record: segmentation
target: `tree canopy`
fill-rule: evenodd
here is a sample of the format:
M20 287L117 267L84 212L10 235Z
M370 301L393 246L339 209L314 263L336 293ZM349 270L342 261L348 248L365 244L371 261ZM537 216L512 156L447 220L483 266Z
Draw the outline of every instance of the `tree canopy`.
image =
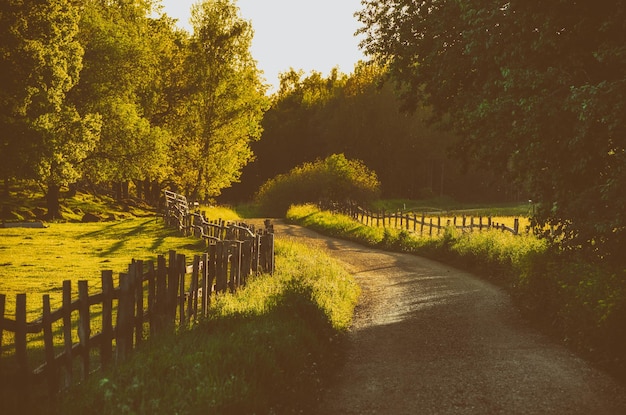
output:
M360 61L349 76L334 70L325 78L318 71L305 75L303 71L292 69L281 74L281 85L263 119L263 138L252 145L257 160L244 168L241 186L237 186L226 195L245 200L256 191L263 182L279 174L283 174L298 165L335 154L344 154L349 158L358 159L377 172L383 196L395 198L425 198L444 195L467 201L504 200L509 197L499 181L485 173L467 172L454 160L450 160L446 147L453 143L454 135L436 130L426 122L431 110L420 106L412 115L400 111L401 104L391 82L386 80L387 68Z
M260 121L266 105L265 88L249 51L252 35L250 23L242 19L233 0L204 0L194 4L194 34L175 28L174 20L161 13L158 0L88 0L81 2L70 0L7 0L0 9L0 177L6 185L12 179L34 179L48 188L49 216L58 216L59 187L81 182L93 184L113 184L119 198L127 195L128 183L135 183L138 191L169 186L185 192L191 197L210 198L239 179L240 171L253 157L249 144L260 136Z
M478 164L512 178L527 190L530 199L540 202L536 218L537 230L552 224L557 236L571 247L587 246L601 258L619 260L619 252L626 243L626 46L622 39L626 29L626 4L616 1L549 1L439 0L420 1L396 0L387 1L363 0L363 10L358 14L365 37L362 45L368 54L389 66L391 75L398 80L406 108L413 108L422 101L432 106L434 117L452 129L459 138L456 153L469 163Z

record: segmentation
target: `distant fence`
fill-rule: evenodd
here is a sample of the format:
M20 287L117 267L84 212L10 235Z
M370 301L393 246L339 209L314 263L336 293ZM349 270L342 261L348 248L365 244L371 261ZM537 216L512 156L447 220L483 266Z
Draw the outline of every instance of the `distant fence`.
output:
M361 207L356 204L333 204L320 204L319 208L347 215L360 222L368 226L387 227L412 231L421 235L438 235L448 227L453 227L464 232L471 232L475 230L480 230L495 229L510 233L514 235L519 235L519 218L514 218L514 223L512 228L504 224L493 221L491 217L481 217L465 216L448 218L443 224L441 216L431 216L427 217L425 213L418 214L413 212L408 213L399 211L393 212L386 212L383 210L376 212Z
M62 288L62 307L51 310L49 294L43 295L42 315L33 321L27 322L26 294L17 294L16 299L15 319L6 318L6 295L0 293L0 351L3 349L3 335L8 332L14 333L14 343L5 348L13 346L15 359L0 359L0 386L17 389L18 400L23 400L30 387L45 381L49 395L53 398L59 390L72 384L75 377L83 381L95 366L105 368L114 363L124 361L135 347L148 337L176 326L184 326L208 314L211 294L232 291L246 284L248 277L259 272L274 272L274 238L272 226L267 223L264 230L256 232L252 226L221 221L208 222L203 214L190 214L188 210L183 217L183 232L203 237L207 242L207 251L195 256L189 265L185 256L170 250L168 260L162 255L158 256L156 263L133 260L126 273L119 273L118 287L114 286L113 271L103 271L101 275L101 291L89 296L88 281L78 281L78 298L73 298L72 281L64 280ZM166 223L180 225L177 215L185 211L186 200L175 198L176 208L171 207L172 216L165 215ZM41 343L43 337L43 351L31 344L35 341ZM33 354L39 356L37 363L30 363Z
M165 223L169 226L176 228L185 235L203 238L209 247L213 245L222 246L222 250L228 249L230 254L248 261L248 257L252 257L252 270L256 272L258 268L266 272L273 273L275 265L274 238L273 226L266 220L263 229L257 229L252 225L240 222L226 221L220 219L209 221L206 217L206 213L197 211L192 212L185 196L166 190L165 194L166 202L164 216Z

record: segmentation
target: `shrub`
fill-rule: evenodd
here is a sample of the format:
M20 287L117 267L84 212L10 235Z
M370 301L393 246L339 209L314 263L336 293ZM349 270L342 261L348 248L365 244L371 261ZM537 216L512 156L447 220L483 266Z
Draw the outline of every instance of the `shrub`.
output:
M341 201L350 200L365 203L377 198L380 193L380 184L375 173L358 160L349 160L342 154L334 154L323 160L318 160L312 163L305 163L292 169L289 173L276 176L263 184L256 194L255 199L264 214L270 216L283 216L291 204L314 203L321 201Z

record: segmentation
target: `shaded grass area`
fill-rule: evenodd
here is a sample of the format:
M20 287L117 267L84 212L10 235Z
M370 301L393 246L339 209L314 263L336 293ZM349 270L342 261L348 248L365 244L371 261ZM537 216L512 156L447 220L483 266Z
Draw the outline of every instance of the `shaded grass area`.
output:
M323 252L293 242L277 239L277 271L274 276L264 275L253 278L246 287L236 293L213 297L210 317L190 329L181 330L178 334L153 339L140 349L128 363L94 376L86 383L73 388L63 398L58 412L65 414L98 413L102 414L205 413L233 414L296 413L310 408L316 403L321 382L338 360L340 333L349 326L359 293L358 286L342 267Z
M485 231L465 234L450 228L437 237L421 237L406 231L374 228L359 224L348 217L318 210L314 205L291 206L286 219L326 234L361 242L367 245L389 250L414 253L452 264L487 278L508 290L518 306L526 316L565 345L619 377L622 381L626 381L626 270L610 268L603 264L587 262L574 251L564 252L531 235L516 236L498 231Z

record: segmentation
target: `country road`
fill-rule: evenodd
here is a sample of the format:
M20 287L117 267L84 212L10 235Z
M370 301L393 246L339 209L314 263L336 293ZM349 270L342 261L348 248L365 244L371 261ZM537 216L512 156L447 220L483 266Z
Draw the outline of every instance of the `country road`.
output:
M276 238L304 238L307 244L324 246L353 273L363 292L346 344L345 362L323 392L320 404L314 413L325 414L563 414L626 414L626 388L607 375L533 329L522 319L503 290L473 275L443 264L412 255L379 251L352 243L323 236L298 226L275 221Z

